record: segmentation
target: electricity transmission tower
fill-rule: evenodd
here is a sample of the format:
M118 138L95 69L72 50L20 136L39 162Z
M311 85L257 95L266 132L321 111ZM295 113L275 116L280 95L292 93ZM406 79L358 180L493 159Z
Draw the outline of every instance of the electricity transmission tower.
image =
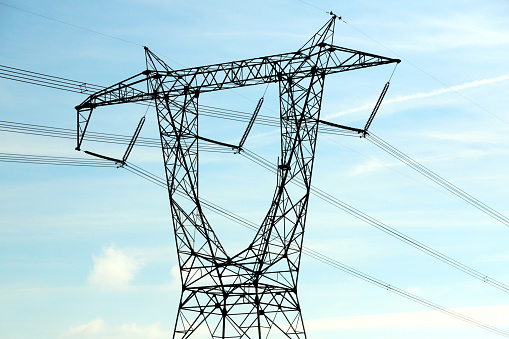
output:
M156 107L174 230L180 268L182 289L173 338L274 338L306 338L297 292L297 285L316 143L325 75L399 62L398 60L332 45L336 15L331 18L302 48L295 52L178 70L173 70L146 47L146 70L90 96L77 107L77 151L80 149L92 112L96 107L127 103L149 101L154 102ZM198 134L199 97L203 93L277 82L280 98L281 149L277 172L277 184L271 205L252 242L241 253L230 254L224 249L202 210L198 194L198 144L202 142L219 144L242 152L242 145L232 145L202 137ZM139 132L139 127L122 161L105 157L123 164Z

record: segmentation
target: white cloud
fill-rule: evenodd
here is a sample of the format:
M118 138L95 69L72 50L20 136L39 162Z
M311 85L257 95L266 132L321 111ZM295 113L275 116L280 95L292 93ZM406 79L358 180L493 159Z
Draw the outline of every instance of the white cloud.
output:
M171 268L170 273L171 279L170 284L170 288L178 290L181 288L180 268L178 264L176 264Z
M451 317L437 311L422 311L416 312L385 314L339 317L316 319L308 321L306 328L311 331L323 331L335 329L356 328L356 329L365 328L435 328L468 327L475 326ZM509 311L509 305L500 305L496 306L488 306L474 307L451 309L451 310L483 322L488 323L493 326L505 326L509 325L509 319L507 315Z
M151 325L143 326L139 325L135 323L128 324L123 324L120 328L120 333L122 334L122 338L148 338L152 339L165 338L170 338L173 332L169 331L166 331L160 328L160 323L156 323Z
M115 249L113 245L108 248L103 248L103 254L97 257L93 255L94 266L88 278L89 283L99 286L108 288L117 287L126 287L133 278L141 266L141 262L128 254L124 250Z
M115 339L119 338L126 339L131 339L146 338L151 339L170 338L173 332L169 330L163 330L158 322L150 325L141 325L134 323L123 324L119 326L107 326L102 318L98 318L90 322L80 325L70 327L63 335L64 338L106 338Z
M454 92L458 92L462 90L481 86L485 85L504 81L509 80L509 75L504 75L498 77L486 79L478 80L454 86L444 88L436 90L425 92L420 92L412 94L402 96L398 96L386 99L383 101L382 105L385 105L410 101L415 100L437 96L442 94ZM329 119L338 117L350 114L373 109L375 102L371 103L343 111L326 116L324 119Z
M177 280L177 282L180 278L180 269L178 264L172 267L170 271L170 274L173 280Z
M102 318L98 318L96 319L84 324L70 327L64 334L64 337L83 337L92 335L97 334L104 330L104 322Z
M385 168L391 168L402 165L402 162L397 162L391 163L385 162L375 159L368 159L363 163L359 165L354 166L351 170L350 173L352 176L356 176L362 174L374 171Z

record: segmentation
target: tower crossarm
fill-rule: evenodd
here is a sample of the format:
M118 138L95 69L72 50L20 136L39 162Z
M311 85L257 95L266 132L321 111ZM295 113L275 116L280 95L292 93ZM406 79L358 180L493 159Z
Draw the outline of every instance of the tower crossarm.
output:
M261 84L276 83L282 79L282 75L296 79L300 78L309 77L315 72L322 72L330 74L393 63L399 63L400 59L394 59L323 43L316 46L312 46L295 52L205 66L196 67L173 71L157 71L149 76L165 77L163 82L164 92L170 96L178 96L183 94L187 85L190 91L208 92L230 89ZM321 70L314 62L318 54L323 55L329 54L329 65Z
M400 59L394 59L329 44L323 42L316 45L300 49L296 52L280 54L243 60L176 70L165 68L165 70L146 70L91 95L76 107L78 118L77 148L79 151L93 109L97 107L127 103L151 101L161 98L174 98L191 93L198 95L202 93L270 83L277 83L284 78L302 79L318 73L325 75L393 63L399 63ZM328 56L329 63L324 67L315 64L316 55ZM149 49L145 47L147 59L159 59ZM155 80L159 87L149 86L149 82Z
M167 70L163 71L147 70L95 93L91 95L76 108L81 109L132 102L149 101L165 95L172 97L184 95L188 91L201 93L269 83L275 83L281 80L281 76L297 78L309 77L314 72L320 71L330 74L393 63L399 63L400 59L395 59L328 44L323 43L313 46L294 52L216 64L189 68L178 70ZM329 65L321 70L313 63L314 57L318 54L329 54ZM147 89L146 82L149 78L160 79L161 87L157 92ZM147 49L147 54L154 54Z
M154 98L152 94L147 89L147 76L149 72L145 71L101 90L89 96L80 104L76 108L77 110L92 109L101 106L113 105L117 104L133 102L148 101Z

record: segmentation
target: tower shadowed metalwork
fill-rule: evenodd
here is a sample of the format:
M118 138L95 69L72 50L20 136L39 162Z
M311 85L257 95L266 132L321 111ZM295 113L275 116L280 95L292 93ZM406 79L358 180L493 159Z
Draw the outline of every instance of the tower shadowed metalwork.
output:
M131 102L150 101L155 102L181 276L182 289L173 338L193 338L207 332L210 338L306 338L297 291L298 278L317 136L325 76L335 73L399 62L397 60L333 45L335 19L334 15L302 48L295 52L178 70L173 70L151 51L145 48L147 70L90 96L77 107L77 149L80 149L92 112L97 107ZM203 212L198 193L198 143L213 143L242 150L242 143L238 146L204 138L198 134L199 96L203 93L276 82L279 86L281 137L281 152L277 169L277 184L271 205L254 238L245 249L235 254L229 254L221 244ZM111 159L122 164L126 157L122 160Z

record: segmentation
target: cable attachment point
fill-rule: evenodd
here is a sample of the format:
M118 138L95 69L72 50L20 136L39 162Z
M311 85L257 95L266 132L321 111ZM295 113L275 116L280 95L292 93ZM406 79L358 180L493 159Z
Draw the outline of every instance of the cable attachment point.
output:
M326 12L326 13L331 15L331 17L332 15L334 19L339 18L337 19L342 20L342 17L339 16L339 17L331 11L330 12Z

